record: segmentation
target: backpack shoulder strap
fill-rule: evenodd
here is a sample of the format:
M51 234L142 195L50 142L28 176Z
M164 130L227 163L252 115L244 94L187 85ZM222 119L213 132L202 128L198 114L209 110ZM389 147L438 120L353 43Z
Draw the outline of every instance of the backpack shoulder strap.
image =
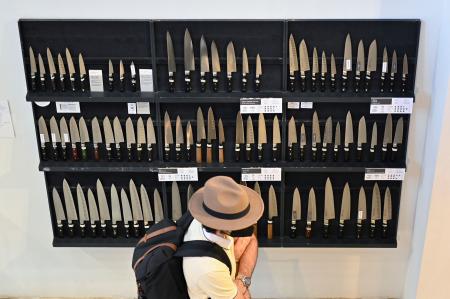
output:
M214 258L218 260L227 266L231 275L232 271L232 267L230 259L226 253L223 248L216 244L208 241L198 240L188 241L184 242L182 246L177 249L175 256L182 257L209 257Z

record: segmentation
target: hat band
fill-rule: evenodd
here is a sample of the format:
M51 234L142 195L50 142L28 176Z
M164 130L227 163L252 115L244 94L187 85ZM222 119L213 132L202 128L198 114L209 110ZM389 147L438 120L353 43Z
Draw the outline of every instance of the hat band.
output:
M205 211L212 216L213 216L220 219L231 220L238 219L243 217L249 213L250 209L250 204L248 204L246 208L243 211L236 213L231 214L218 212L211 209L206 206L204 202L202 204Z

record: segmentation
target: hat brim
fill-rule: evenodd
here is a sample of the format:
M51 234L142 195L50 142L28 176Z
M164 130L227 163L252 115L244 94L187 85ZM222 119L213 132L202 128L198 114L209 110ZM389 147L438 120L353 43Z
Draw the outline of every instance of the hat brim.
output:
M225 219L217 218L207 213L203 208L204 196L204 187L201 188L194 193L191 197L188 204L188 208L192 216L202 224L208 227L219 230L231 231L244 229L256 223L262 217L264 210L264 203L260 195L252 189L245 186L240 186L247 194L250 206L249 212L243 217L236 219Z

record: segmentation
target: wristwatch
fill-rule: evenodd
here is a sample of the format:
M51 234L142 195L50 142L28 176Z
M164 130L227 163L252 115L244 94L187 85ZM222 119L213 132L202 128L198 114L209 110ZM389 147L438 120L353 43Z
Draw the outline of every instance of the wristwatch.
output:
M251 277L249 277L242 275L238 275L238 277L237 278L242 281L243 285L247 288L249 288L251 284Z

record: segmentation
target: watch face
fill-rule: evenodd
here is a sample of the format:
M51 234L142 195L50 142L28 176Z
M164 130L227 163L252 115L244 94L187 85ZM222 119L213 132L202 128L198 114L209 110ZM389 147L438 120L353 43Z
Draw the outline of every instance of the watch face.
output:
M244 285L247 287L249 287L251 284L251 278L249 277L244 277L243 280Z

